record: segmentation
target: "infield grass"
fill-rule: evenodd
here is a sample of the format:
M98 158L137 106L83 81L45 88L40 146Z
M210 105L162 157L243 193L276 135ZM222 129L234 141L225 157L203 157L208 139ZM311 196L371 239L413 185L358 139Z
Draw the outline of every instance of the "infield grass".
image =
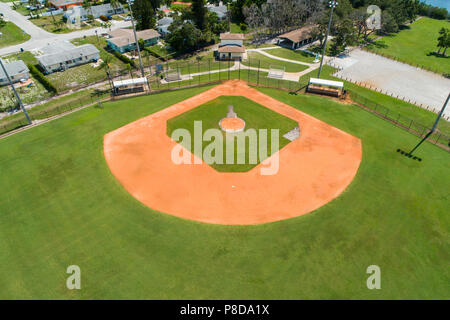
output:
M409 148L418 142L418 138L355 106L342 104L323 97L295 95L272 89L260 89L265 93L362 139L363 159L355 179L341 196L312 213L296 218L264 225L231 227L205 224L181 219L148 208L129 195L110 172L104 158L103 139L105 134L145 116L204 91L204 87L121 100L104 104L104 109L90 107L56 120L9 137L0 141L0 298L45 299L286 299L450 299L449 209L450 165L448 152L426 143L416 152L424 161L413 161L397 154L396 148ZM67 267L74 264L80 266L82 290L66 289ZM377 264L381 269L381 290L368 290L366 268ZM273 206L269 193L264 201Z
M180 144L190 151L194 151L194 125L196 121L200 121L202 128L204 134L207 129L216 129L220 131L222 135L222 160L218 163L210 164L210 166L220 172L247 172L267 158L266 156L260 157L260 138L261 140L260 130L267 130L267 143L262 143L267 147L267 151L266 155L271 155L286 146L290 141L282 136L298 126L297 122L244 97L228 96L222 96L198 107L177 116L167 121L167 133L171 138L174 131L178 129L186 129L190 134L191 139L190 143L185 141L180 141ZM229 105L234 106L234 111L238 117L245 121L245 132L242 132L228 135L220 129L219 122L227 116ZM233 141L234 149L233 164L226 164L227 154L227 145L228 141ZM257 154L256 162L251 163L250 156L250 143L254 143ZM278 149L275 145L272 151L272 134L271 130L277 130L278 134ZM202 157L207 146L217 142L214 138L214 141L202 141L202 152L196 156ZM247 129L248 130L257 132L255 136L256 140L250 142L250 134L246 136ZM245 145L244 150L238 149L238 139L244 139ZM243 164L238 164L238 157L246 158ZM216 156L217 149L212 155Z

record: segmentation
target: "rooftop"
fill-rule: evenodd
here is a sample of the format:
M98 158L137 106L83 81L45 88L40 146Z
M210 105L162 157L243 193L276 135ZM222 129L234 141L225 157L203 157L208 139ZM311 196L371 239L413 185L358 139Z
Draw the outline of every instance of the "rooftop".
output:
M46 54L36 57L41 64L45 66L57 64L78 58L81 56L87 56L100 53L99 51L94 45L90 44L86 44L79 46L74 46L70 48L68 47L65 48L60 46L60 44L56 43L53 45L47 45L46 48ZM43 49L40 50L43 51Z
M17 74L25 72L29 72L29 70L25 64L22 60L17 60L19 61L14 61L6 63L4 61L3 64L9 76L13 76ZM4 74L3 68L0 68L0 79L5 79L6 77L5 72Z
M244 40L244 34L238 33L221 33L220 35L220 39L223 40Z
M311 34L312 30L317 26L314 25L309 25L303 27L284 34L279 36L279 38L284 38L289 40L295 43L297 43L307 39L311 38Z
M245 47L242 46L226 45L224 46L219 47L218 52L221 53L245 53Z
M111 38L107 40L120 47L126 45L135 43L135 39L134 34L132 29L117 29L110 32L109 34ZM149 40L147 39L152 39L156 37L160 37L160 34L156 30L150 29L139 31L136 34L138 39Z

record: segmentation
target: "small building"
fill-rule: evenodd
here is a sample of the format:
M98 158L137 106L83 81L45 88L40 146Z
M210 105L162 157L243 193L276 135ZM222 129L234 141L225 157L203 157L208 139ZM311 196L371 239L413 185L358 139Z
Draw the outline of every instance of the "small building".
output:
M221 33L220 36L221 42L217 51L216 56L219 60L242 60L246 51L245 47L243 44L244 39L244 35L240 33Z
M174 19L170 17L165 17L157 21L157 28L160 35L164 37L168 35L170 32L168 29L172 23L173 23Z
M75 6L80 6L84 3L83 2L82 0L49 0L48 2L49 6L59 9L67 10L69 8Z
M14 61L6 63L4 61L3 64L12 82L15 83L23 79L29 79L30 75L29 74L29 70L25 64L22 60L17 60L19 61ZM0 67L0 86L7 85L9 84L9 82L5 73L4 74L3 68Z
M109 39L107 39L107 47L113 50L117 51L121 53L132 51L137 49L134 33L132 29L116 29L109 33ZM160 34L156 31L152 29L148 29L140 31L136 33L138 40L143 39L145 46L151 46L157 44L160 38Z
M344 83L340 81L336 81L328 80L324 79L310 78L306 91L307 92L325 95L337 97L341 97L344 92Z
M87 44L79 46L75 46L71 42L63 41L52 44L49 44L39 50L43 54L36 57L40 66L46 74L52 73L58 71L63 71L69 68L80 65L92 62L96 62L99 58L99 51L93 44Z
M220 1L218 5L213 4L209 4L206 6L208 11L216 13L219 19L221 20L225 20L228 16L228 10L227 6L222 3L222 1Z
M125 95L126 94L138 93L147 91L148 83L147 79L144 76L143 78L139 78L129 79L117 81L113 81L113 93L112 91L113 96Z
M312 31L317 26L313 25L308 25L296 30L283 34L278 37L278 45L283 46L290 48L294 50L306 44L312 43L315 39Z
M110 18L115 14L119 14L123 13L127 11L120 3L117 8L113 8L110 3L106 4L94 6L88 9L81 7L72 7L66 11L64 15L70 22L75 23L78 17L80 18L80 21L84 21L88 20L90 15L92 15L94 19L104 16Z

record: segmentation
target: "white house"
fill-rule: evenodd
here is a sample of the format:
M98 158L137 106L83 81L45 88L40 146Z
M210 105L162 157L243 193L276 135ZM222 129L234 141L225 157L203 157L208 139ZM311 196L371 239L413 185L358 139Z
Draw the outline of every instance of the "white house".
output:
M88 9L84 9L82 6L77 6L69 8L64 14L64 15L70 22L75 23L80 16L80 21L85 21L89 19L89 15L92 15L94 19L101 17L99 16L104 16L109 18L115 14L119 14L123 13L127 11L120 3L117 8L113 8L110 3L106 4L94 6Z
M219 5L216 6L215 4L208 4L207 7L208 11L216 13L219 19L222 20L226 19L228 16L228 10L226 5L223 5L222 0L221 2L220 0Z
M244 35L239 33L222 33L220 35L221 43L219 44L218 53L215 55L221 60L242 60L246 51L244 44L243 46L244 39Z
M91 62L96 62L99 58L99 50L91 44L87 44L79 46L76 46L67 41L62 41L51 44L49 44L39 50L43 54L36 57L41 67L45 72L46 74L58 71L63 71L69 68L79 65Z
M173 22L173 18L169 17L165 17L157 21L157 29L159 33L163 36L165 36L170 33L168 29L169 27Z
M14 61L6 63L4 61L3 64L10 78L13 83L20 81L22 79L28 79L29 77L29 70L25 64L22 60L17 60L19 61ZM8 80L5 73L4 74L3 68L0 67L0 86L9 84Z

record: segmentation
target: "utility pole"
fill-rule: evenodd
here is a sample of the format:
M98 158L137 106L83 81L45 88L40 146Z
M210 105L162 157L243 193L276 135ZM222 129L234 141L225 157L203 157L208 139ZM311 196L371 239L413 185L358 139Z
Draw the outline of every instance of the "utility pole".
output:
M333 14L335 8L337 7L338 3L337 1L331 0L333 1L329 1L329 6L331 9L330 17L328 27L326 36L324 41L322 57L318 74L318 78L320 79L321 71L322 71L323 63L326 51L326 47L328 36L330 32Z
M130 0L127 0L129 7L130 14L131 18L132 26L134 34L134 36L138 53L139 60L141 73L143 78L145 78L145 75L142 60L139 45L136 30L134 22L134 19L131 6Z
M26 110L17 92L16 91L14 86L5 67L1 58L0 59L0 64L3 70L14 93L18 101L20 107L24 113L28 122L28 124L30 124L32 123Z
M439 121L443 114L450 99L450 92L439 114L438 115L436 120L432 128L428 134L406 155L411 156L414 151L426 140L431 136L436 129Z

